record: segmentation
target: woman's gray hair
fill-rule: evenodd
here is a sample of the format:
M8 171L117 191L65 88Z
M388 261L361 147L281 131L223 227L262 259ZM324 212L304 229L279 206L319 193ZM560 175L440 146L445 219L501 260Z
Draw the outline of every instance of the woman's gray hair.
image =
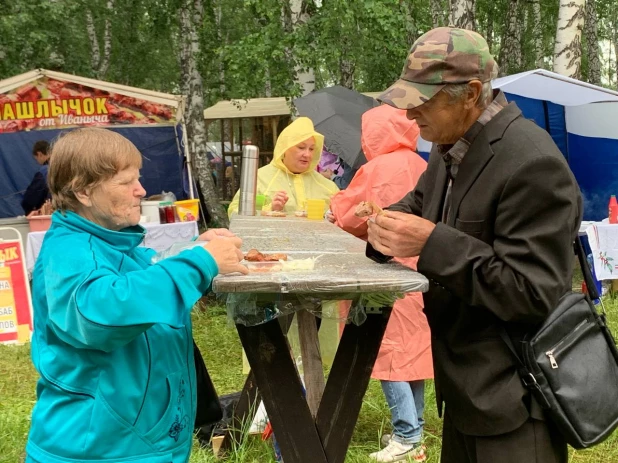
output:
M450 96L450 101L454 103L460 100L470 92L470 88L468 83L461 84L447 84L442 90ZM493 92L491 82L484 82L482 88L481 93L477 102L477 107L484 109L491 103Z
M142 164L142 155L131 141L116 132L102 128L88 127L73 130L63 134L52 144L48 180L49 187L52 197L52 204L55 209L75 211L79 203L75 193L83 191L89 188L94 188L128 167L141 168Z

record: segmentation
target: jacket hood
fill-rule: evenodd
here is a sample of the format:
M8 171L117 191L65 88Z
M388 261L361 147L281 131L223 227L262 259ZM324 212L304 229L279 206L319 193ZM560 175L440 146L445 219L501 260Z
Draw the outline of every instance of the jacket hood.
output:
M315 131L313 123L308 117L299 117L282 131L277 140L273 156L272 164L284 171L288 171L282 160L284 153L290 148L311 137L315 139L315 147L311 163L308 172L315 170L320 160L321 155L324 143L324 136Z
M368 161L370 161L380 155L387 154L400 149L408 149L416 152L418 136L420 131L416 122L406 118L406 111L397 109L385 104L367 111L362 116L362 123L361 142L363 151Z

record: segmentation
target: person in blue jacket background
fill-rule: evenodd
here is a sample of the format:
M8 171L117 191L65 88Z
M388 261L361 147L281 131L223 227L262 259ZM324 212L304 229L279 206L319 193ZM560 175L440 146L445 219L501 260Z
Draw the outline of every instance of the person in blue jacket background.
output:
M47 185L48 165L50 156L49 143L45 140L39 140L34 144L32 152L33 156L37 163L41 166L34 176L31 182L24 193L21 205L26 215L41 208L45 202L49 197L49 190Z
M140 225L140 200L146 193L138 180L142 157L136 147L121 135L104 129L87 128L75 130L61 137L53 146L48 178L55 211L33 273L34 336L32 342L32 360L40 376L26 453L26 463L110 462L121 463L185 463L189 461L196 404L195 373L190 313L192 306L209 288L217 273L248 272L241 264L240 240L228 231L212 230L200 236L206 243L152 264L155 251L139 246L146 232Z

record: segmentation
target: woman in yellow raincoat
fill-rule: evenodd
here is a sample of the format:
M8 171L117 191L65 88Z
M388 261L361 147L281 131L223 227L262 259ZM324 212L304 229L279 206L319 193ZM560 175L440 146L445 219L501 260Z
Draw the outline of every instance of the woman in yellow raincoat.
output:
M262 194L271 198L271 202L263 206L263 210L283 211L292 214L298 210L304 210L306 199L324 199L328 209L331 196L339 191L335 183L319 174L316 170L322 152L324 136L315 131L312 121L306 117L299 117L281 132L276 143L273 159L269 165L263 167L258 170L258 179L257 194ZM228 209L228 215L238 212L239 202L239 192L236 193Z

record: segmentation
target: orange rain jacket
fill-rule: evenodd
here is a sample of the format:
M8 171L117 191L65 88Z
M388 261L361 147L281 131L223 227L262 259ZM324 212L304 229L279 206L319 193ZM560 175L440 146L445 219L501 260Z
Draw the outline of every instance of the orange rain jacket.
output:
M339 192L331 199L331 208L338 226L350 233L363 239L367 238L367 218L358 218L353 214L359 202L371 200L381 207L386 207L398 201L414 188L427 163L415 152L419 131L417 124L407 119L405 111L394 109L386 104L366 112L362 118L362 146L368 162L359 169L347 189ZM372 374L373 379L393 381L408 381L433 378L433 370L430 341L430 330L423 310L423 302L421 293L409 293L395 303ZM409 268L416 269L417 258L396 259Z

